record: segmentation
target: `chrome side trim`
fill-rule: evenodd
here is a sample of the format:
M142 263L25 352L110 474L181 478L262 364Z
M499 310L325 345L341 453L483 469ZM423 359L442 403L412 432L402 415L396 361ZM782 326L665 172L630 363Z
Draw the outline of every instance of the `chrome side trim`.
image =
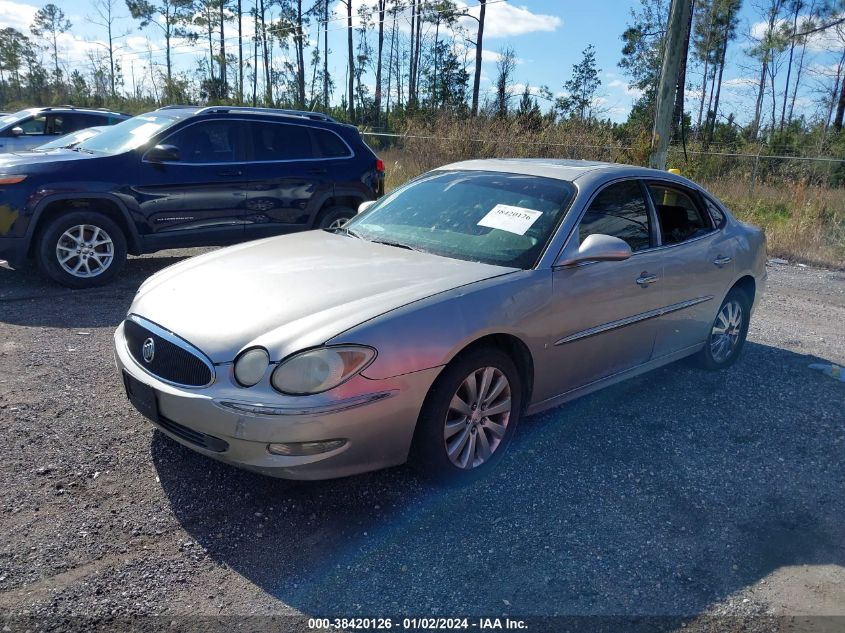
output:
M649 319L661 316L699 304L713 299L713 296L705 296L666 306L600 325L580 331L559 340L554 343L555 347L568 343L629 325Z
M213 384L216 379L216 373L214 365L211 361L203 352L175 334L157 324L135 314L129 314L126 319L134 322L160 337L194 356L204 364L209 370L211 378L207 384L201 386L187 385L169 380L151 372L137 361L128 348L125 334L123 338L123 342L129 356L136 366L157 380L170 385L186 389L203 389Z
M213 404L229 412L259 416L282 416L323 415L337 413L383 400L393 396L398 393L398 389L385 391L362 395L335 402L313 405L290 406L286 405L277 405L221 399L213 399Z

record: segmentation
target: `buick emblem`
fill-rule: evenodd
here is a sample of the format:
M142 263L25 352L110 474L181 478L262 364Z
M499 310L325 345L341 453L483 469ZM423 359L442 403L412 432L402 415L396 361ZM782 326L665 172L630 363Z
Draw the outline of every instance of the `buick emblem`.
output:
M147 338L144 342L142 348L142 354L143 358L146 363L150 363L153 361L155 354L155 341L151 338Z

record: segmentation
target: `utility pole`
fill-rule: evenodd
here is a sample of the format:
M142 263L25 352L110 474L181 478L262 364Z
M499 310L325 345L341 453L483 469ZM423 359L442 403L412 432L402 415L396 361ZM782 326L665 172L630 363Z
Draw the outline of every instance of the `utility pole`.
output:
M684 46L689 26L692 0L672 0L662 68L658 87L656 109L649 166L658 169L665 169L672 124L673 109L681 61L685 56Z

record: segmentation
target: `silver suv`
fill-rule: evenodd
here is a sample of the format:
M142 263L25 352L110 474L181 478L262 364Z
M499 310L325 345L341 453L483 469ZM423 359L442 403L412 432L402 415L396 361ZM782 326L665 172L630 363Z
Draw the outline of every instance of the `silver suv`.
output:
M27 151L58 137L75 131L94 126L106 126L116 124L131 117L129 115L104 109L80 108L69 106L55 106L53 107L30 108L0 117L0 153Z

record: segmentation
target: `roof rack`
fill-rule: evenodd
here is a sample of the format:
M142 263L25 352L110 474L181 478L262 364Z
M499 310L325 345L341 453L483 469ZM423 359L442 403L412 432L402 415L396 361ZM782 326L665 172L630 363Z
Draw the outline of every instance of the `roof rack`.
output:
M38 107L34 108L42 111L65 110L79 110L92 111L105 112L125 115L126 116L132 116L126 113L102 107L91 107L67 105L57 105L55 106Z
M172 105L167 105L157 108L157 110L183 109L193 109L200 108L200 106L183 104L170 104Z
M305 118L312 120L328 122L335 122L335 119L321 112L287 109L244 106L208 106L200 109L196 113L216 113L233 112L254 113L271 114L285 116L291 116Z

